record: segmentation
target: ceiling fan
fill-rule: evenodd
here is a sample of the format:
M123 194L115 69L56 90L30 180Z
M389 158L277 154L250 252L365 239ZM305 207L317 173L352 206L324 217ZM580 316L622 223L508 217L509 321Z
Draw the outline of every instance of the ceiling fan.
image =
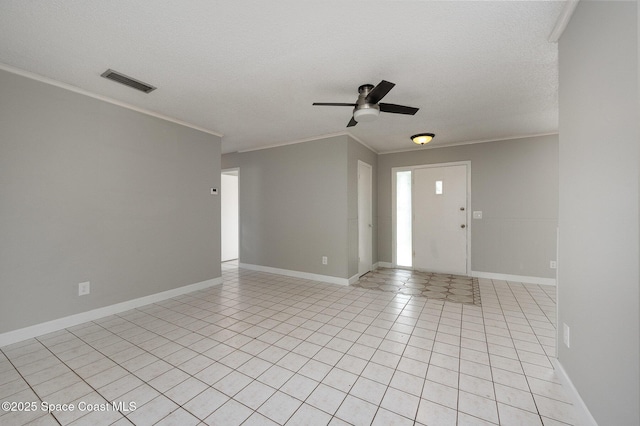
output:
M347 125L348 128L354 126L359 122L367 122L374 121L378 116L380 112L411 115L415 115L420 108L406 106L379 102L396 84L383 80L378 85L374 86L370 84L361 85L358 89L359 94L356 103L313 103L314 106L354 106L352 118Z

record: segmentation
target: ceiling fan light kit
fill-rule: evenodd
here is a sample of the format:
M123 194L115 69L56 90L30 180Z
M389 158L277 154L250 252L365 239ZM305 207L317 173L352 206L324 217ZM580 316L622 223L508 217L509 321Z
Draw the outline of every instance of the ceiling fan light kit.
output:
M371 106L354 110L353 115L354 120L358 122L368 122L375 121L379 115L380 111L376 104L375 106Z
M411 139L414 143L420 145L424 145L428 143L435 137L435 133L422 133L411 136Z
M358 89L359 94L356 103L313 103L314 106L349 106L354 107L352 117L346 127L353 127L359 122L370 122L375 120L381 112L410 115L415 115L419 109L402 105L383 103L379 102L396 84L383 80L376 86L369 84L361 85Z

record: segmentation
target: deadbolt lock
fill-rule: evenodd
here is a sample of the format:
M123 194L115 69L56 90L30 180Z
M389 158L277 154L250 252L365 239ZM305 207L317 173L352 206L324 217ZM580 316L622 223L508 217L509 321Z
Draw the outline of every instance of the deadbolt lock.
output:
M462 223L461 228L466 228L466 226L467 225L463 224Z
M460 211L465 211L465 207L460 207Z

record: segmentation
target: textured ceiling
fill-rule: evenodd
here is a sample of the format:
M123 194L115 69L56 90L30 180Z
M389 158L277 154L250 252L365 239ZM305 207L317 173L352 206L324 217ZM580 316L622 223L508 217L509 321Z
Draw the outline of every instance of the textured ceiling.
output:
M557 45L546 41L562 8L562 2L538 1L483 1L469 2L330 0L265 1L261 0L111 0L107 1L3 0L0 4L0 63L24 70L141 108L180 120L223 135L223 153L251 149L347 132L381 153L413 148L408 136L425 131L436 133L433 146L551 133L557 132ZM415 117L382 113L377 121L346 129L351 113L350 107L313 107L311 102L355 102L359 84L376 84L384 79L397 84L383 101L421 108ZM108 67L159 87L148 95L99 77Z

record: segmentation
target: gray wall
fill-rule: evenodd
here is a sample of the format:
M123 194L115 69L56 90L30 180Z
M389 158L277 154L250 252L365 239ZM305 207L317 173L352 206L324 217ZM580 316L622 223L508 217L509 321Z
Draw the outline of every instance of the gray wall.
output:
M347 259L347 171L345 160L347 153L346 135L332 138L236 154L225 154L222 158L223 169L239 167L240 259L242 263L345 278L348 272ZM321 264L322 256L328 256L328 265Z
M547 278L555 278L555 270L550 269L549 262L556 259L558 192L558 137L553 135L442 148L435 148L380 155L378 161L378 255L380 261L392 263L392 167L399 167L471 160L471 209L483 211L483 219L471 221L471 258L473 271Z
M559 337L559 359L597 422L602 425L640 425L640 358L639 195L638 173L640 156L638 78L638 14L636 2L601 2L581 1L559 43L560 130L559 149L560 178L558 292L559 330L564 322L571 327L571 347L567 348Z
M209 188L220 183L220 138L135 112L85 96L0 70L0 333L214 278L220 277L220 198L209 195ZM91 295L78 297L78 282L91 281Z
M222 165L224 169L239 167L240 227L240 263L250 264L341 278L348 278L358 273L357 192L357 163L359 159L373 165L374 193L376 154L346 135L248 152L222 155ZM328 256L328 265L322 265L322 256Z

